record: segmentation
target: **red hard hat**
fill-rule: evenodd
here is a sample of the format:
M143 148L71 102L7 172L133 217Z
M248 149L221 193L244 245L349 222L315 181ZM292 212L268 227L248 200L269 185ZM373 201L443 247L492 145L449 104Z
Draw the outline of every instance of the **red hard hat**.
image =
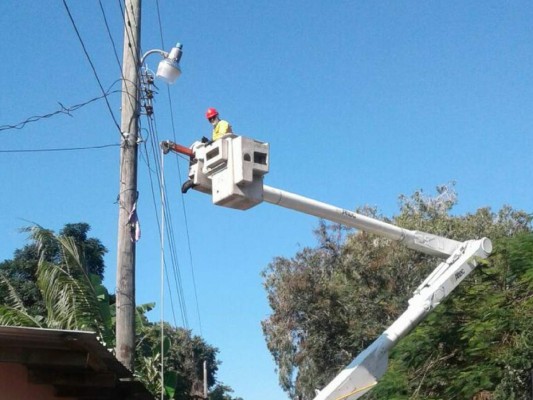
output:
M206 118L209 119L218 115L218 111L214 108L208 108L206 112Z

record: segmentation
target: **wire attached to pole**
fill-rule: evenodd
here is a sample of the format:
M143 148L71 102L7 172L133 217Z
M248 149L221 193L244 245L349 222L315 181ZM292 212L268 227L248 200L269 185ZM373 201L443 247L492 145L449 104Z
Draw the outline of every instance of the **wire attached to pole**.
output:
M161 268L160 275L161 273L160 290L160 318L161 340L161 348L160 352L161 356L161 400L164 400L165 385L164 382L164 269L165 262L164 257L164 234L165 212L165 202L164 171L164 154L162 150L160 153L161 162L160 163L161 167L160 176L161 181L160 184L161 206L161 229L160 233L161 253Z

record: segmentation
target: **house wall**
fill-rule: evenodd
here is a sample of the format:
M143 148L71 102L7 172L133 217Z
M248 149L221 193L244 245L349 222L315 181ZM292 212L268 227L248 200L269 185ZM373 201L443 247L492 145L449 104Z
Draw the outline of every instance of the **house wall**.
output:
M54 391L52 385L38 385L29 383L27 379L28 375L26 367L22 365L13 363L0 363L0 399L11 400L31 400L35 399L44 400L76 400L73 398L61 398L54 396Z

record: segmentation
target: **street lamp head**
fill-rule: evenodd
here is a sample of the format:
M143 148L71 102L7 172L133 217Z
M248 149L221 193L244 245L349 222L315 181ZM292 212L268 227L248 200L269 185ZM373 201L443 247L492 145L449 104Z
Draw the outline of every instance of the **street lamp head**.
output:
M170 84L174 83L181 74L181 69L179 64L182 54L182 44L177 43L163 60L160 61L157 71L156 76L160 78L166 82Z

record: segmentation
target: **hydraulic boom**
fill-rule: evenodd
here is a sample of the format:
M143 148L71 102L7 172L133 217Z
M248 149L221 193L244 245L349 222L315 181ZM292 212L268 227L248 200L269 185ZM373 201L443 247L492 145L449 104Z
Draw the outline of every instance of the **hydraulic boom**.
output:
M190 156L189 178L193 189L211 195L214 204L242 210L248 209L264 201L388 238L403 243L409 248L445 259L415 291L406 311L366 349L360 354L325 387L319 391L314 400L334 400L357 399L373 387L386 371L389 351L430 312L447 297L476 266L476 258L487 258L492 250L491 241L486 238L461 242L424 232L409 230L344 209L264 185L263 178L269 169L269 144L240 136L228 135L223 138L209 143L196 142L189 149L171 142L162 142L161 146L164 152L173 151Z

